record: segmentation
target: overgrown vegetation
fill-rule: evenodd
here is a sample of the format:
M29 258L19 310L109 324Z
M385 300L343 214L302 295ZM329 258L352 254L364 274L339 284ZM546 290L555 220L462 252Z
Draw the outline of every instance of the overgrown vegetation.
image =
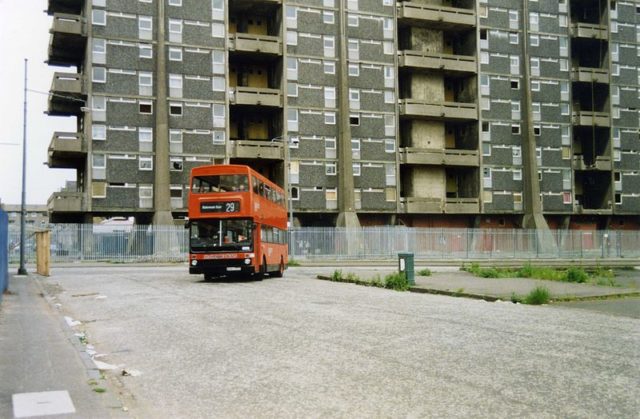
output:
M298 261L293 259L289 259L287 264L289 268L290 267L297 267L301 266L299 262Z
M431 276L432 274L431 270L427 268L425 268L423 269L418 271L417 274L421 276Z
M335 270L329 278L329 280L336 282L352 283L354 284L368 286L391 289L399 291L405 291L409 289L409 284L406 276L402 273L393 273L388 275L383 279L378 275L369 280L361 279L358 275L351 273L343 274L342 270Z
M462 267L461 269L479 277L486 278L528 278L566 282L579 283L589 283L599 285L616 286L615 275L612 269L602 267L598 267L588 271L580 267L571 267L567 269L563 268L537 267L527 264L518 269L512 268L500 268L492 267L484 268L480 267L478 263L472 263L471 265Z
M524 299L523 301L525 304L536 305L547 304L550 299L550 293L547 288L542 286L538 286L531 291Z

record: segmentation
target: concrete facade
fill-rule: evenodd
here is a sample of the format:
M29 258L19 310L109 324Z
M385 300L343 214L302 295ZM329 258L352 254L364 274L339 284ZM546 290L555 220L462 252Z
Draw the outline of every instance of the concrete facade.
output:
M365 225L388 224L455 226L523 225L523 217L534 211L555 227L584 223L601 227L638 225L640 209L639 97L640 3L629 1L510 1L282 0L198 1L50 0L48 13L54 16L48 62L76 68L53 78L49 114L78 117L78 133L55 133L49 149L49 166L77 169L77 191L57 193L49 203L53 221L79 222L93 216L135 216L140 223L151 222L160 210L180 219L186 214L189 171L194 166L225 163L248 164L283 186L289 184L296 224L304 226Z

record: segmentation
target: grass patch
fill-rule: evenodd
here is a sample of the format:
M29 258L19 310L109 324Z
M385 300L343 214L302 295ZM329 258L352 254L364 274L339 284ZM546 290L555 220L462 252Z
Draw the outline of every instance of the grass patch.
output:
M100 387L97 387L93 388L93 391L97 393L105 393L107 390L104 388Z
M471 264L460 269L482 278L526 278L577 283L590 283L596 285L616 286L614 278L616 273L611 269L601 267L588 271L580 267L559 268L541 267L535 267L528 263L518 269L510 268L495 268L497 267L483 268L476 263Z
M425 268L423 269L418 271L417 274L421 276L431 276L432 274L431 270L427 268Z
M298 267L302 265L297 261L293 259L289 259L287 265L289 267Z
M391 289L401 291L405 291L409 289L409 284L405 275L401 273L394 273L388 275L383 279L378 275L369 280L361 279L358 275L351 273L343 274L342 270L335 270L328 279L335 282L351 283L359 285Z
M524 299L523 301L525 304L536 305L547 304L550 299L550 293L547 288L542 286L538 286L531 291Z

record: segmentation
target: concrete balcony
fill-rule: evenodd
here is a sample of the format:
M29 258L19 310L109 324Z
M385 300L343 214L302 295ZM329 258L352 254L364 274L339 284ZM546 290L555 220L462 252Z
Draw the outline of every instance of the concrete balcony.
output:
M570 32L571 36L577 38L586 38L593 39L608 40L608 31L606 26L587 23L574 23L571 27Z
M580 110L574 110L572 116L572 121L574 125L587 126L601 126L606 127L610 126L610 114L605 112L584 111Z
M83 78L81 74L65 73L61 73L55 72L50 91L48 110L48 115L60 115L62 116L77 115L81 113L81 107L85 106L86 97L83 86Z
M472 214L480 212L480 203L478 198L446 198L445 203L444 212L451 214Z
M592 82L605 84L609 84L609 70L607 69L592 68L582 67L574 67L571 72L572 80L576 82L581 82L590 83Z
M47 14L52 15L55 13L60 13L81 14L85 4L85 0L48 0Z
M231 145L230 158L257 159L284 160L284 151L282 143L269 141L236 140L232 140Z
M573 157L572 166L574 170L584 171L587 170L608 171L612 171L612 164L610 156L597 156L595 162L591 165L586 164L582 155L574 155Z
M235 33L229 35L229 50L232 51L268 54L282 56L282 43L281 38L274 36L258 35L243 33Z
M47 205L49 212L57 213L78 213L83 212L83 192L54 192L48 200Z
M83 18L79 15L56 13L53 17L53 22L50 31L50 41L48 53L48 63L51 65L64 66L79 66L84 60L86 45L86 32Z
M421 26L435 29L458 30L473 29L476 25L476 10L410 2L398 3L397 12L400 23L404 23L414 26Z
M282 107L282 95L279 89L260 88L248 87L235 87L230 89L229 96L230 104L235 105L263 106L278 107Z
M55 132L50 143L48 150L48 166L51 168L78 168L83 166L86 158L86 147L84 143L82 134L78 133Z
M576 214L597 215L603 215L612 214L613 212L612 208L592 209L587 209L582 206L583 205L578 204L574 204L574 211Z
M401 116L424 119L428 119L460 121L477 120L478 114L477 105L474 103L450 102L431 103L423 100L409 99L400 99L400 112Z
M419 165L433 165L456 166L479 167L480 163L479 158L479 154L477 150L436 149L404 148L400 148L400 160L402 164Z
M435 213L442 213L444 210L444 202L442 198L430 198L408 197L400 198L400 207L402 212L410 214Z
M477 59L473 56L468 56L447 54L427 53L419 51L406 50L399 52L399 66L411 68L424 69L440 70L446 73L450 73L473 74L477 73Z

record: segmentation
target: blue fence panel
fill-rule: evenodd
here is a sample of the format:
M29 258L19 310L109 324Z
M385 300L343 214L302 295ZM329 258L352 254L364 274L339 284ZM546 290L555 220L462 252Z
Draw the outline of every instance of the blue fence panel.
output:
M8 287L8 216L6 212L0 209L0 302L2 301L3 293Z

